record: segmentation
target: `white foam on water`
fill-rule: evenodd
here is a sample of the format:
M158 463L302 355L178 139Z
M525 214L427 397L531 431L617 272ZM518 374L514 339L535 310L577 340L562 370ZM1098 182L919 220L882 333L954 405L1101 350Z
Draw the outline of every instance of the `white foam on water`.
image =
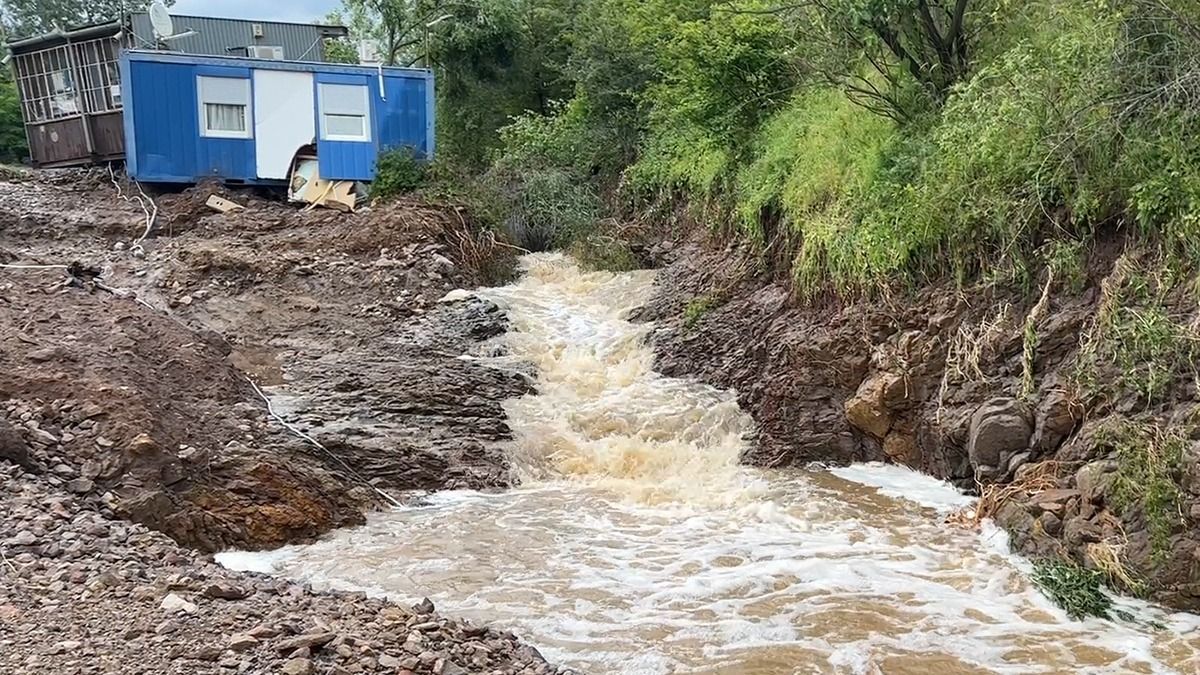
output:
M273 574L278 572L277 564L290 556L290 552L286 548L275 551L263 552L227 551L218 553L213 556L215 562L227 568L235 571L252 572L263 574Z
M911 501L941 511L953 511L974 505L977 499L963 493L948 482L918 472L906 467L873 462L859 464L831 469L830 473L846 480L878 488L881 494Z
M526 277L512 286L475 292L507 309L513 329L501 338L510 355L494 360L501 367L525 360L538 366L537 393L505 404L515 439L509 454L524 484L506 493L444 492L370 517L365 527L333 533L315 544L266 554L221 554L221 563L283 574L322 587L356 589L413 602L429 596L441 610L514 629L551 659L588 673L665 674L969 672L1017 673L1114 672L1172 673L1194 668L1200 647L1194 624L1136 602L1138 616L1157 617L1165 631L1144 623L1072 622L1027 582L1028 563L1010 554L1005 536L989 524L980 533L944 524L944 513L972 503L947 484L898 467L862 465L825 472L766 472L738 466L737 459L753 426L730 392L656 374L646 339L652 327L627 323L624 313L649 297L651 274L584 273L563 256L537 255L525 258Z

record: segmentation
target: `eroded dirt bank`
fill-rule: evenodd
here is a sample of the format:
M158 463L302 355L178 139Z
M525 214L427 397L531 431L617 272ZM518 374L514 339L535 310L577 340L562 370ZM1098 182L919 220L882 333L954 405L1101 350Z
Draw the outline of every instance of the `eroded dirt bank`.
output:
M742 460L760 467L887 460L982 490L984 508L1014 535L1015 547L1034 556L1062 556L1105 572L1113 585L1185 610L1200 610L1200 465L1195 422L1197 305L1187 280L1172 279L1160 260L1115 242L1056 265L1049 285L1046 270L1025 290L990 283L962 289L950 283L927 285L911 293L853 301L799 301L788 282L762 273L750 252L698 239L658 250L666 262L656 296L640 317L661 322L655 341L657 368L668 375L698 377L719 387L735 389L760 430Z
M507 637L439 619L428 606L411 612L357 596L313 595L301 587L218 570L200 554L229 548L260 549L307 540L333 528L362 523L364 513L409 490L503 487L510 478L498 443L510 437L500 402L529 390L526 378L459 360L469 344L504 331L506 319L496 307L481 301L438 304L450 289L479 285L504 272L511 256L472 234L454 209L404 202L352 215L300 209L244 193L223 193L248 208L223 215L204 206L210 186L158 197L155 231L137 246L147 216L127 185L119 194L105 173L48 173L16 176L0 183L0 264L0 313L0 467L4 472L0 609L2 671L54 669L59 672L362 672L549 671L538 655ZM269 393L276 413L325 447L320 449L271 418L256 385ZM177 594L189 607L161 608L167 593ZM237 586L236 593L209 589L215 582Z

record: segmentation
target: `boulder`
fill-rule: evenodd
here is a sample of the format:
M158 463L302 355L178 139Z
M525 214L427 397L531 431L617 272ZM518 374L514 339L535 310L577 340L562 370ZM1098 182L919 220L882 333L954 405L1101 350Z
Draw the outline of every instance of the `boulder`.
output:
M1063 536L1068 544L1075 547L1079 547L1087 543L1096 543L1102 541L1104 537L1104 533L1101 527L1090 521L1081 517L1075 517L1064 522L1063 529Z
M887 434L883 444L883 449L886 455L894 462L898 464L915 468L920 466L922 455L921 450L915 438L912 434L898 430L894 430Z
M294 658L285 662L280 671L286 675L311 675L314 671L312 662L306 658Z
M30 455L28 446L19 433L6 422L0 418L0 461L8 461L26 470L31 471L36 467Z
M1037 406L1035 429L1030 445L1040 451L1049 452L1056 450L1071 433L1081 419L1082 406L1064 391L1055 390L1047 394Z
M1115 473L1118 467L1117 462L1110 460L1098 460L1082 466L1075 474L1075 485L1083 500L1092 503L1099 503L1103 502L1104 495L1110 487L1113 481Z
M1031 435L1030 412L1026 405L1012 398L996 398L988 401L979 407L971 417L968 441L968 456L977 476L982 479L994 478L1003 474L1011 456L1028 448Z
M845 403L845 413L850 424L857 429L880 439L885 438L892 424L891 409L904 400L906 387L904 377L891 373L878 373L862 382L855 395Z

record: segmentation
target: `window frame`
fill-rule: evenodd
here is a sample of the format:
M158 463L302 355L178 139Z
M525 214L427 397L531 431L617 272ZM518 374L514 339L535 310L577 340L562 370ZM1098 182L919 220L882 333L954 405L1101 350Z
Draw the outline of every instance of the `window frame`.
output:
M202 74L197 74L196 79L200 136L206 138L233 139L253 139L253 95L250 77ZM208 104L239 106L244 108L245 129L239 131L210 128L207 110ZM205 80L227 80L240 82L242 89L242 101L227 100L225 96L217 96L205 91Z
M366 84L331 82L317 82L318 99L319 139L323 141L340 142L358 142L369 143L373 141L372 117L370 87ZM362 100L362 114L351 113L338 110L333 112L327 111L325 101L327 87L352 88L361 90ZM362 119L362 135L351 135L330 133L328 127L328 119L331 115L335 117L357 117Z

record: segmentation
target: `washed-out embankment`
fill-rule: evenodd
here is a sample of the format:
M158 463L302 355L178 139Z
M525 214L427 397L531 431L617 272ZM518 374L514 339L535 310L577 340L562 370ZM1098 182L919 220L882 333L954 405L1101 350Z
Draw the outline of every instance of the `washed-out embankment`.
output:
M487 369L456 358L471 345L506 329L504 316L487 303L436 304L449 289L482 284L491 241L476 238L453 208L408 201L349 214L301 210L277 201L209 186L158 196L153 206L105 172L21 172L0 183L0 458L0 672L222 673L403 672L459 674L466 672L541 673L555 670L516 637L442 617L426 602L398 605L349 593L315 593L295 583L223 570L207 554L231 548L264 549L312 539L332 529L364 523L364 515L413 490L500 487L510 482L501 443L511 437L500 402L529 389L524 376ZM247 207L221 214L203 205L214 190ZM158 214L149 237L141 241L150 213Z
M983 509L1012 534L1015 549L1032 557L1066 559L1107 574L1113 586L1183 610L1200 610L1200 436L1196 416L1197 373L1194 363L1200 318L1191 280L1172 277L1169 265L1131 241L1101 241L1068 269L1042 270L1027 287L982 282L965 288L948 281L861 299L799 299L788 280L758 272L751 252L701 239L664 250L657 295L639 315L664 327L654 342L656 368L669 375L692 377L739 393L738 400L756 421L757 441L746 448L741 461L754 466L779 467L886 460L983 493Z
M503 371L533 367L536 388L503 404L514 439L505 447L520 482L506 492L448 491L370 517L365 527L340 530L310 546L289 547L267 554L222 556L225 563L265 570L321 587L356 589L408 600L430 592L438 606L455 614L511 627L554 661L588 673L639 675L793 672L798 666L820 672L1065 672L1087 670L1174 672L1194 662L1200 648L1191 633L1196 621L1140 603L1117 600L1129 622L1075 621L1056 607L1028 581L1028 564L1010 554L1004 536L988 523L946 524L974 501L945 483L903 467L861 464L831 469L799 463L771 468L743 463L761 451L762 431L730 388L658 372L652 343L671 344L672 322L633 322L630 315L672 292L672 267L655 284L655 272L591 273L561 254L535 254L521 261L525 274L511 285L454 293L453 298L473 296L498 305L509 318L510 329L462 355L464 359ZM799 396L815 396L820 385L809 387L800 372L792 385ZM744 345L757 337L731 332L722 338ZM866 453L829 462L841 464L874 457Z

